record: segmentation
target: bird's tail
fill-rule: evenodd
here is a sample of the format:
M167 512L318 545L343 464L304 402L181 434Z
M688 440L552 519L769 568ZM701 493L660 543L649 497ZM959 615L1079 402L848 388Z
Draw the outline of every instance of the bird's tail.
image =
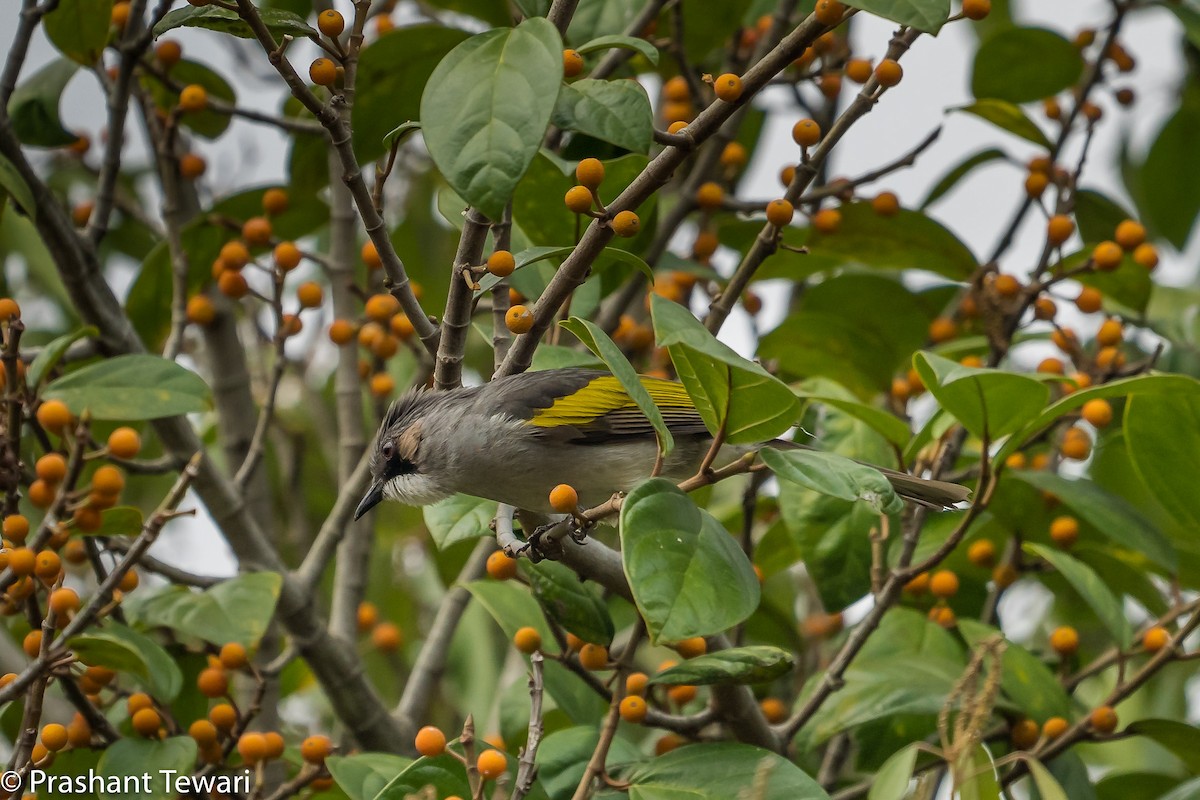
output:
M924 506L941 510L955 507L957 503L967 500L971 493L967 487L945 481L921 478L907 473L863 462L859 462L876 469L886 477L898 495L905 499ZM816 449L806 445L781 439L770 441L767 445L780 449Z

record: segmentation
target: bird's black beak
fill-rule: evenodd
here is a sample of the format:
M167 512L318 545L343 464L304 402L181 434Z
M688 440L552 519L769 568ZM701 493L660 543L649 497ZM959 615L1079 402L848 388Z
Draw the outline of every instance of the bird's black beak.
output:
M354 520L358 520L371 509L384 499L384 490L382 481L374 481L356 508L354 515Z

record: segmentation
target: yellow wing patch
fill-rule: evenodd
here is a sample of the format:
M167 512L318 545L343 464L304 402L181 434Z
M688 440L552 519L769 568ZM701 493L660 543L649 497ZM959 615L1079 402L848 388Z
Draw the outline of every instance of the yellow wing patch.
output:
M536 411L528 423L540 427L584 426L607 414L627 408L636 409L636 405L615 376L603 376L593 380L573 394L556 399L550 407ZM640 381L655 403L661 408L681 408L690 409L694 407L682 385L671 381L641 376Z

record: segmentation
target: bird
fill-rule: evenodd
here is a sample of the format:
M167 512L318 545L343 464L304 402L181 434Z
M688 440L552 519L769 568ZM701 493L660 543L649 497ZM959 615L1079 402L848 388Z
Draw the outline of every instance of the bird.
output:
M408 391L390 405L375 439L369 465L371 483L353 515L356 521L385 498L416 506L432 504L458 493L496 501L531 513L555 516L548 497L552 488L563 483L574 487L584 508L601 504L617 493L628 492L653 473L659 449L654 427L615 375L598 369L560 368L506 376L481 385L440 391L423 388ZM658 408L676 444L661 465L659 475L678 482L696 474L714 440L682 383L643 375L639 380ZM902 497L933 508L949 508L970 496L967 487L877 467ZM710 466L716 469L762 447L806 447L783 439L757 444L723 446Z

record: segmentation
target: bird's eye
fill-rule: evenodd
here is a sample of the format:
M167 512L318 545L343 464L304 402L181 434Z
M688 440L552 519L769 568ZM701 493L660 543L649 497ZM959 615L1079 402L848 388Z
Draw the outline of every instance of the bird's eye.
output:
M385 460L389 460L395 455L395 448L393 444L389 442L384 444L381 448L380 453Z

